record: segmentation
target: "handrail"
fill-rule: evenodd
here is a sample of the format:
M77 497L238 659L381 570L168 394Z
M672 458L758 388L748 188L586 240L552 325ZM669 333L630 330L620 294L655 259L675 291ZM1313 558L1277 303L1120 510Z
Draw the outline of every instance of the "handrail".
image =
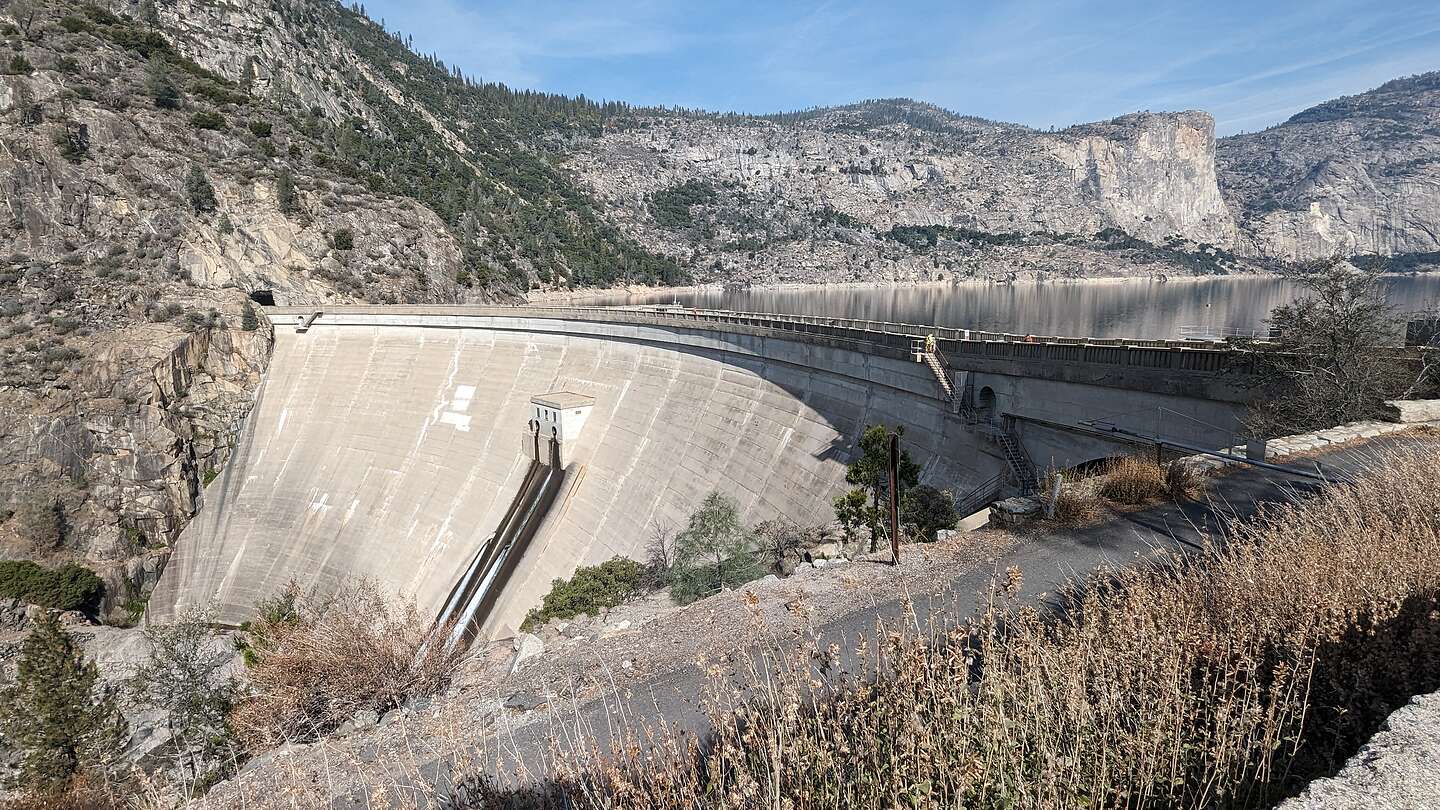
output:
M963 517L969 516L991 501L995 500L1002 489L1005 473L1001 472L980 483L961 499L957 500L957 512Z
M961 357L987 360L1081 362L1196 373L1214 373L1227 369L1238 352L1224 343L1076 337L1040 337L854 319L716 310L628 307L503 306L455 304L430 304L422 305L327 305L326 315L428 315L506 318L537 318L642 325L703 327L707 324L722 324L810 335L833 340L887 347L887 351L908 351L910 340L934 334L948 359ZM268 316L297 316L314 311L308 307L264 307Z
M668 306L583 307L579 306L526 305L508 306L438 303L415 305L326 305L325 310L337 314L423 314L449 310L459 314L508 317L559 315L573 315L582 320L587 316L638 313L670 319L757 321L811 325L920 337L933 334L939 339L985 342L990 341L1031 344L1078 343L1082 345L1103 345L1197 349L1196 344L1210 344L1217 348L1226 346L1224 341L1183 340L1020 334L851 318L688 308L678 309ZM306 306L274 306L261 308L266 312L281 315L309 314L315 308Z

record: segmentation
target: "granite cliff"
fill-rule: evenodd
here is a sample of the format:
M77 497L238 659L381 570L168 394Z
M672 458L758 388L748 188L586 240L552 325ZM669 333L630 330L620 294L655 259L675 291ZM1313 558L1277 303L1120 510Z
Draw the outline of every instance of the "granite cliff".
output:
M1236 243L1235 224L1216 184L1214 122L1205 113L1139 114L1051 133L961 116L905 100L888 100L791 116L761 118L639 115L628 126L572 149L570 164L587 187L637 239L656 251L683 258L699 276L716 280L825 281L998 277L1024 272L1080 276L1180 272L1197 261L1215 272L1228 263L1211 261Z
M1305 259L1335 254L1397 257L1399 266L1440 263L1440 71L1391 81L1365 93L1331 100L1300 112L1283 123L1260 132L1221 139L1217 153L1221 187L1237 218L1245 251L1285 259Z
M117 620L136 617L173 540L198 507L201 490L222 464L268 360L271 332L256 303L435 302L512 298L539 279L603 282L617 267L655 282L678 268L646 253L604 221L523 136L520 121L566 122L596 109L564 100L549 114L546 99L464 82L358 14L326 2L91 3L13 2L0 10L0 174L6 209L0 267L0 532L4 555L54 563L80 558L108 583L100 611ZM498 123L482 127L482 105Z

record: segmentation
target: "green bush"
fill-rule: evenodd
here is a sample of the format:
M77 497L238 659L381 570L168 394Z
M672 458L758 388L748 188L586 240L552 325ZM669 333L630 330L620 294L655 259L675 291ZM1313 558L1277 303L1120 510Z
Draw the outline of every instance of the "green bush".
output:
M276 197L279 210L286 215L297 211L299 204L297 191L292 176L288 170L281 170L277 176L276 181Z
M347 227L343 227L336 230L332 236L332 244L336 250L349 250L353 249L354 243L353 233L351 229Z
M197 129L214 130L223 130L225 127L225 120L223 116L218 113L210 111L198 111L192 115L190 120L191 126Z
M953 529L962 516L958 514L953 494L927 485L921 485L911 489L905 493L901 501L901 518L902 522L913 527L919 539L926 541L934 541L940 529Z
M651 195L649 206L652 217L659 226L675 228L689 226L694 222L690 206L715 202L718 195L713 185L705 181L690 180L685 183L658 191Z
M55 569L48 569L32 561L0 561L0 596L18 599L27 603L59 610L92 610L103 590L103 583L93 571L77 564L67 563Z
M70 162L81 162L88 154L89 142L88 133L84 125L73 126L62 123L56 127L52 135L52 143L56 146L59 153Z
M248 127L251 133L260 138L270 138L273 132L273 127L270 122L262 120L252 120L248 123Z
M578 567L571 579L553 579L551 591L544 596L541 607L531 610L521 627L526 630L542 625L553 618L569 619L581 614L596 614L601 610L615 607L636 596L640 591L645 569L638 561L622 557L616 557L599 565Z
M250 99L247 94L230 88L220 82L210 78L202 78L192 83L189 88L192 94L203 97L217 105L230 104L246 104Z
M214 190L205 173L199 166L192 166L185 183L186 193L192 209L198 213L203 213L215 211L218 205Z

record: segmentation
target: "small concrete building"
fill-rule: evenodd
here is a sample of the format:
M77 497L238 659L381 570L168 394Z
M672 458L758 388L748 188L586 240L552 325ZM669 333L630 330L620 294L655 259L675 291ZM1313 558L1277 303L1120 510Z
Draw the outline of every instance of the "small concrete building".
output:
M532 417L539 426L539 433L542 438L547 438L553 435L558 437L562 444L574 441L578 436L594 405L594 397L571 392L559 391L532 397L531 402Z

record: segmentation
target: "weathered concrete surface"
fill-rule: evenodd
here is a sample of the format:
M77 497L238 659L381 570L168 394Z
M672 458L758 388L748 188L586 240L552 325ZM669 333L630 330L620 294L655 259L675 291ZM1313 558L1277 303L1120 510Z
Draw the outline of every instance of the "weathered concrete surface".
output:
M275 357L232 464L205 493L205 509L183 536L150 604L150 620L163 620L181 606L215 601L220 622L243 622L258 599L275 593L291 578L324 589L349 576L367 576L415 598L424 611L437 610L475 551L494 529L526 469L520 442L532 394L563 389L592 395L597 402L575 450L571 479L485 629L491 636L508 634L556 577L618 554L642 558L652 525L679 525L712 488L733 495L750 521L783 515L808 524L831 519L829 501L841 488L851 439L869 422L905 423L908 443L931 481L961 487L980 470L992 475L998 462L975 452L973 439L940 401L866 379L891 379L901 386L926 382L918 364L817 347L807 366L750 354L557 334L383 326L335 326L322 319L307 334L277 328ZM787 348L771 345L763 352L784 357ZM854 377L816 369L849 367Z
M951 411L931 370L912 358L909 335L807 324L803 334L721 315L720 322L672 323L641 312L613 311L568 319L553 311L489 308L328 308L303 335L293 328L307 312L269 311L278 326L274 360L233 462L207 493L201 517L187 530L150 603L150 620L163 620L181 606L215 602L221 622L238 623L291 579L326 591L344 578L362 576L415 598L423 611L436 612L478 549L490 537L524 477L528 459L520 450L532 395L561 389L596 399L581 438L566 450L568 479L481 634L507 636L556 578L619 554L642 559L655 525L680 526L711 489L734 495L749 522L782 515L805 524L828 522L857 438L867 424L904 425L907 449L922 466L922 481L962 493L1002 470L998 451ZM1180 437L1219 447L1234 440L1228 382L1178 363L1210 355L1185 349L1072 345L1057 350L1080 361L1067 364L1027 356L1052 347L1030 345L1016 356L957 359L1010 372L975 371L999 411L1072 421L1101 415L1135 431L1149 429L1154 412L1180 413ZM1112 440L1031 425L1024 430L1037 463L1062 467L1118 452Z
M1315 780L1298 796L1279 805L1279 810L1434 810L1440 807L1440 692L1415 697L1408 705L1394 712L1385 724L1336 776Z

